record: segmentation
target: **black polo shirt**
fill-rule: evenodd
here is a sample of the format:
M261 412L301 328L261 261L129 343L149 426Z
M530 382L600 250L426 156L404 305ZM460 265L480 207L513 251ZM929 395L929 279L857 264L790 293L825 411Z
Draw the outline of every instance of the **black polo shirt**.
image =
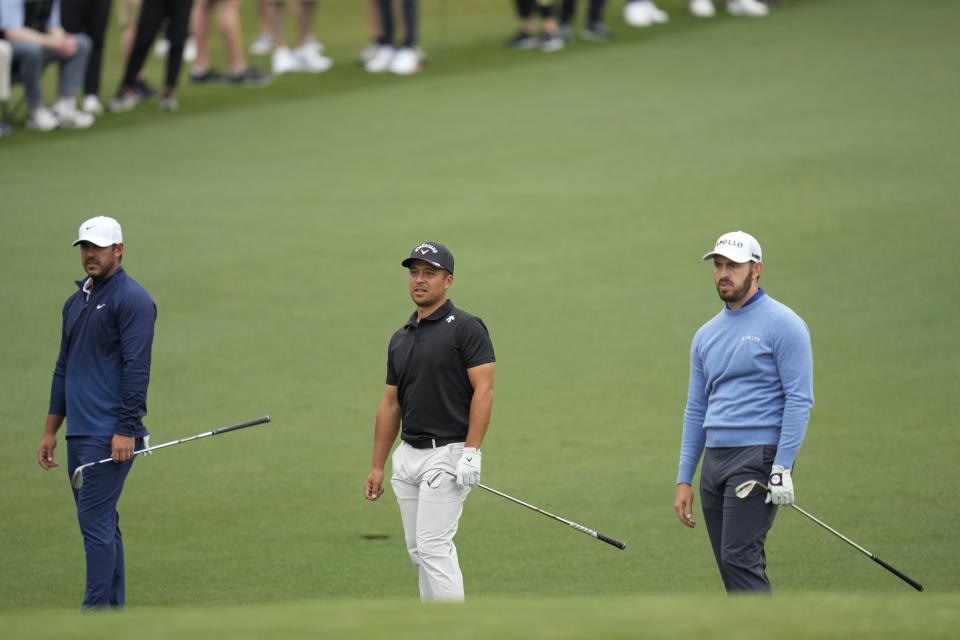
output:
M425 439L466 439L473 389L466 370L495 360L494 350L487 329L481 319L455 307L451 300L447 300L439 309L418 324L416 312L391 338L388 351L386 384L397 386L402 413L402 438L407 442Z

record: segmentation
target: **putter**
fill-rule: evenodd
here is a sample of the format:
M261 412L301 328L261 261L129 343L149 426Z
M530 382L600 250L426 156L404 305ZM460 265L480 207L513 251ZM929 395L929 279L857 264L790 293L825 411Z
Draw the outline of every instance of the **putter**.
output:
M142 449L134 452L134 457L143 453L147 453L171 446L203 438L270 422L271 418L267 415L256 419L234 425L217 429L192 436ZM74 488L78 490L83 486L83 470L92 466L109 462L113 459L109 457L98 461L87 463L77 467L74 471L71 477L71 483Z
M553 514L483 484L479 482L476 486L489 492L532 510L540 514L548 517L564 524L574 529L608 544L622 550L626 549L626 544L582 525ZM448 471L444 472L455 478L456 475Z
M924 585L916 581L881 559L873 553L842 534L805 510L795 504L790 504L789 506L820 526L858 550L884 568L920 592L924 592ZM738 498L745 499L751 492L756 485L768 491L768 487L758 480L749 480L737 486L735 491Z

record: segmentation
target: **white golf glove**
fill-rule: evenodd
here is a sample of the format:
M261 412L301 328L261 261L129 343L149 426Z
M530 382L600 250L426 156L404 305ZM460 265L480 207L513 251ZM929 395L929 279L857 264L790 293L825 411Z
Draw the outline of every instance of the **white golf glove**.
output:
M145 435L142 440L143 440L143 449L149 449L150 445L150 435ZM147 456L152 455L153 451L147 451L141 455Z
M471 447L465 447L460 458L457 463L456 470L456 481L459 486L464 487L472 487L479 484L481 471L481 453L478 449Z
M769 492L766 498L766 503L772 503L776 505L791 505L795 502L794 488L791 475L791 470L779 465L774 464L772 468L768 486Z

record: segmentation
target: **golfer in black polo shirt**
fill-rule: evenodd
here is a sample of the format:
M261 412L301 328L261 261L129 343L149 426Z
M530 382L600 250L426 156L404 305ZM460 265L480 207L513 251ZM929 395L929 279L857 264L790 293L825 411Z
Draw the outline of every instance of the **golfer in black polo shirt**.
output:
M364 487L365 497L373 502L383 494L384 465L399 431L402 441L393 454L391 483L399 504L408 552L418 572L421 600L464 600L463 581L454 540L466 495L480 481L481 459L480 447L491 417L494 382L495 354L486 327L480 319L455 307L445 294L453 282L454 257L442 244L428 242L417 245L402 265L409 269L408 287L417 311L391 338L388 351L386 385L376 416L372 467Z

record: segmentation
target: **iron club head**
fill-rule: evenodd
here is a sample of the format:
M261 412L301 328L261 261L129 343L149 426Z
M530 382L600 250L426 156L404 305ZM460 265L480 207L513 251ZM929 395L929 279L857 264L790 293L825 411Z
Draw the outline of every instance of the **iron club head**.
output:
M71 477L71 484L74 489L78 490L82 487L83 483L83 476L82 472L85 465L76 468L73 473Z
M745 499L751 493L755 486L759 486L764 489L768 488L761 482L757 480L749 480L742 483L735 488L736 496L741 499Z

